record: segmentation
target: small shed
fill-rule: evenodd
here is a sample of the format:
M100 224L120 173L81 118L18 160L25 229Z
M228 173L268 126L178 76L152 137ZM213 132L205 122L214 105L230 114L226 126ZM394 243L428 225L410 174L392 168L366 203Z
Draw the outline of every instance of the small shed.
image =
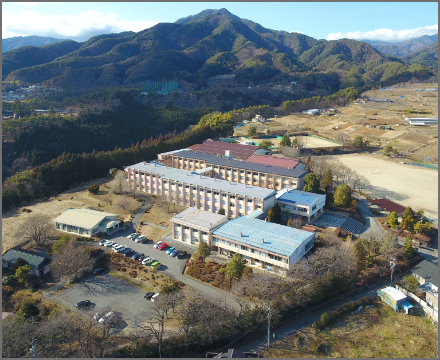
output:
M407 300L407 296L400 291L392 287L389 286L382 289L377 289L377 294L381 299L383 301L390 306L397 312L403 312L408 315L413 307Z

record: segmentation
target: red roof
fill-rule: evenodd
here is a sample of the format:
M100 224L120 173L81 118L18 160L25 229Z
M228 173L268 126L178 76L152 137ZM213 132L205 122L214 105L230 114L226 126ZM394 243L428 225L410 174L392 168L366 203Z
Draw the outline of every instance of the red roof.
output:
M316 231L318 227L311 225L306 225L302 226L300 230L311 232L315 232Z
M195 144L193 145L185 148L190 149L192 149L193 150L197 148L203 144Z
M381 208L391 212L395 211L397 216L401 216L406 208L403 206L392 201L385 199L376 199L374 200L370 199L369 202L380 207Z
M225 150L231 150L232 157L235 159L246 159L255 152L258 148L258 146L250 145L245 145L234 143L227 143L219 141L216 141L208 139L194 151L208 154L212 154L221 156L225 156Z
M269 155L252 154L246 161L261 164L265 164L287 168L293 169L294 168L299 164L299 160L283 157L276 157Z

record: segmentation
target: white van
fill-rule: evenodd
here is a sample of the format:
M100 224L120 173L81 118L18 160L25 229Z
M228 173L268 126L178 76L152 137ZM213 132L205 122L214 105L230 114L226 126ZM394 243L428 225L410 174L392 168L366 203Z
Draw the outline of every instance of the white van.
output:
M142 243L146 240L146 236L145 235L141 235L135 239L135 242L138 243Z
M155 302L155 300L159 295L159 293L157 293L151 297L151 302Z

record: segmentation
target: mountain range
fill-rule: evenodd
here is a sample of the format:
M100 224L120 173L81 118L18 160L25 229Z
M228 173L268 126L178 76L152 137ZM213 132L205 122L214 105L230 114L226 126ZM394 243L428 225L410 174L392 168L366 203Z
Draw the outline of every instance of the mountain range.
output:
M369 44L360 41L344 39L334 41L318 40L302 34L267 29L249 20L239 18L225 9L215 10L206 10L196 15L180 19L173 23L160 23L148 29L135 33L129 32L96 36L83 43L68 40L38 47L25 47L4 53L2 61L2 76L5 81L19 81L24 84L42 83L49 86L82 89L121 85L140 86L151 80L160 81L183 80L200 85L206 83L207 79L215 75L234 74L234 81L243 85L294 79L306 79L310 88L323 88L330 92L350 86L360 87L404 79L414 76L426 76L430 70L414 62L414 58L405 60L383 54ZM429 54L421 55L427 64L432 60Z
M400 57L404 56L409 55L418 51L425 47L437 42L438 40L438 34L433 35L426 35L416 38L411 39L403 42L397 43L392 43L380 41L362 40L381 52L382 53L388 55Z
M58 39L50 37L32 36L19 36L3 39L2 40L2 53L8 51L20 48L26 46L36 46L36 47L40 46L54 43L59 42L66 39Z

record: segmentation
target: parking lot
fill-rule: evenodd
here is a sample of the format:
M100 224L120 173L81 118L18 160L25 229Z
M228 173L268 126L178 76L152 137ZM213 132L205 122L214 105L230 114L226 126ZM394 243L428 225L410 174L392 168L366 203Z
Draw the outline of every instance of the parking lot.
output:
M80 301L85 300L89 300L95 305L88 310L84 309L78 311L88 314L92 317L96 312L105 307L110 306L111 310L120 312L123 320L120 328L124 328L128 325L132 325L134 317L152 303L143 298L145 291L140 288L105 272L95 276L94 275L87 277L68 289L57 292L54 296L59 298L67 302L73 306Z
M181 275L184 269L186 261L189 259L189 254L180 259L171 256L166 254L166 249L161 251L153 247L154 243L150 240L145 243L137 243L127 238L130 233L128 230L123 232L119 232L108 238L108 239L113 241L119 244L124 245L130 248L139 253L142 253L146 256L150 256L159 261L163 266L158 270L169 276L174 278L177 275ZM103 247L105 251L112 251L111 248Z

